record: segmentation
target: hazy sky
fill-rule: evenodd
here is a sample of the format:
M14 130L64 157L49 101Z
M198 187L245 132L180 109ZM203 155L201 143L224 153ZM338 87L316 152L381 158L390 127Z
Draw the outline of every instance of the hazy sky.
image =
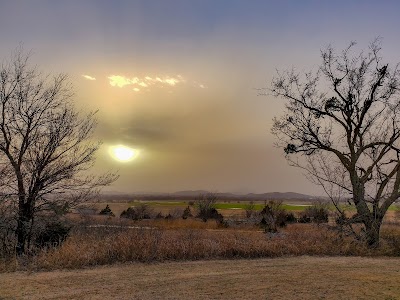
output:
M94 171L119 170L120 178L110 190L125 192L170 192L189 189L204 189L223 192L253 192L292 191L311 194L322 194L320 190L306 180L299 170L288 166L281 150L274 147L274 139L270 132L273 117L282 114L283 102L270 96L258 96L258 88L268 87L277 69L284 70L293 66L300 70L316 69L320 62L320 50L329 44L340 50L354 40L364 49L377 36L383 37L383 57L392 64L400 61L400 1L326 1L210 0L52 1L11 1L0 0L1 58L7 58L12 50L22 42L26 50L33 50L32 62L45 72L68 72L75 88L77 104L84 109L99 109L97 137L104 141ZM128 162L120 162L110 157L110 146L123 145L137 150L136 158Z

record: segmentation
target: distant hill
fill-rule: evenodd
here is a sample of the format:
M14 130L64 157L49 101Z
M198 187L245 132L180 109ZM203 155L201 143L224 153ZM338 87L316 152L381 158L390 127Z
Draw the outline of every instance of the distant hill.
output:
M259 194L250 193L245 196L249 198L264 199L311 199L322 198L320 197L312 196L304 194L292 192L273 192L269 193L265 193Z
M170 195L183 196L198 196L198 195L210 193L208 191L204 190L186 190L184 191L180 191L172 193L168 194Z
M320 198L320 197L313 196L299 193L291 192L281 192L259 193L261 194L253 193L249 193L244 195L231 193L218 193L218 192L214 194L216 194L219 198L242 199L266 200L273 199L302 199L306 200ZM173 193L167 195L174 196L198 197L198 195L210 193L208 191L202 190L196 190L194 191L189 190L185 191L180 191Z
M183 191L179 191L172 193L143 193L123 194L117 193L113 195L112 193L102 194L100 198L104 200L129 200L127 201L134 200L194 200L200 195L210 193L209 191L203 190L185 190ZM316 200L324 197L313 196L299 193L291 192L283 192L257 193L240 194L228 193L221 193L217 192L213 194L217 195L219 199L226 200L287 200Z

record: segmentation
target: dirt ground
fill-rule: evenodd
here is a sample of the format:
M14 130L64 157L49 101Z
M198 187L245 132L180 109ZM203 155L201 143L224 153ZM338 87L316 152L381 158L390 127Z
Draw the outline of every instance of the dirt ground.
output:
M0 299L387 299L400 299L400 259L390 258L329 257L294 257L288 258L244 260L227 260L184 262L171 262L151 264L136 263L71 271L61 271L30 273L23 272L0 274Z

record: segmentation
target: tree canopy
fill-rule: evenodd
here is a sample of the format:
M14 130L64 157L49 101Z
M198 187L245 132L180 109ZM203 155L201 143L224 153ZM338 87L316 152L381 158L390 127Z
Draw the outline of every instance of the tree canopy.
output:
M334 202L344 220L350 225L361 221L364 225L364 236L371 247L379 244L379 233L383 218L388 209L400 196L400 86L398 65L391 66L381 58L381 43L378 38L369 45L367 51L355 52L356 43L352 42L344 51L336 52L331 45L321 51L322 62L317 71L301 74L293 70L281 72L273 79L271 91L275 96L286 100L286 111L280 118L275 118L272 131L278 138L277 145L283 148L290 163L305 170L310 179L322 186ZM355 206L358 213L351 218L347 217L339 204L339 200L348 197Z
M29 55L25 55L21 49L17 49L9 61L4 61L0 67L0 152L1 180L0 185L3 202L15 207L15 232L18 240L17 245L17 252L24 253L35 218L42 211L61 213L84 201L100 187L112 183L117 177L113 174L107 174L100 176L90 175L87 171L92 167L95 160L95 154L101 143L92 140L94 130L97 123L94 112L83 115L74 108L73 99L73 90L66 74L60 74L53 76L44 76L34 67L29 67Z

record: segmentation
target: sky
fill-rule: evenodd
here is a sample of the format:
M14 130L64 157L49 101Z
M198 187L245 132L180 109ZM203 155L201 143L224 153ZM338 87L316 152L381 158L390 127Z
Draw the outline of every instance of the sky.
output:
M400 2L394 1L228 0L126 0L12 1L0 0L0 21L1 35L0 58L6 59L20 43L27 51L32 50L31 63L36 65L45 73L67 73L74 87L77 108L81 110L99 110L97 115L99 122L95 137L103 142L92 172L118 171L120 178L106 190L125 193L144 192L168 192L203 189L218 192L250 193L275 192L295 192L317 195L323 194L322 190L308 181L301 171L287 165L282 149L274 147L275 137L270 133L273 117L282 115L285 101L269 96L260 96L259 88L269 88L276 71L294 68L301 71L316 70L321 62L320 51L330 44L340 51L354 40L363 49L376 37L382 37L383 58L390 63L400 62L400 17ZM115 150L128 153L118 144L133 150L133 157L127 161L115 160Z

